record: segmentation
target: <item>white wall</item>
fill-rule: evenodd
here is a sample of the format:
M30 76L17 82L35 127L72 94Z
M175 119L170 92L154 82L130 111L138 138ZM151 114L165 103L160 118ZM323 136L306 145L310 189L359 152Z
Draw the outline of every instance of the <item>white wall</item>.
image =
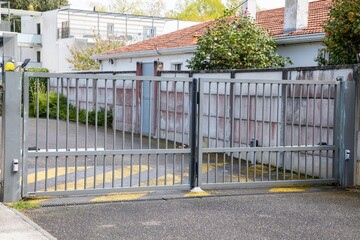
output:
M278 46L277 51L281 56L290 58L293 64L287 66L293 67L297 67L318 66L317 62L315 62L315 58L316 58L318 53L318 49L324 48L321 43L322 42L316 42L312 43L295 44L289 45L282 45Z
M114 64L110 64L107 60L102 61L102 69L100 70L107 71L135 71L136 69L136 63L139 62L152 62L158 60L164 63L164 70L174 70L173 68L173 64L177 64L182 63L182 70L189 70L186 66L187 64L186 60L191 58L192 57L192 53L183 53L185 54L175 55L158 55L150 57L138 58L118 59L114 61Z
M55 72L59 65L58 61L57 40L57 28L55 27L57 22L57 10L53 10L55 11L50 11L42 13L41 31L42 35L42 46L41 55L42 59L41 59L44 68L48 68L50 72Z
M4 58L5 62L10 60L10 59L14 58L17 63L19 60L19 52L17 48L17 37L16 33L6 32L0 32L0 36L3 37L3 47L0 48L0 54L1 60L3 55L4 55Z
M132 71L136 70L136 62L151 62L157 60L161 60L164 64L164 70L174 70L173 65L175 63L182 63L182 70L190 70L186 67L187 63L186 60L191 59L193 55L192 53L184 53L176 55L156 55L148 57L142 57L123 59L114 59L115 61L113 65L109 64L107 60L102 61L102 71ZM324 48L319 41L315 43L308 43L288 45L282 45L278 46L277 51L278 54L284 57L289 57L293 64L286 67L299 67L318 66L314 59L317 57L318 49Z

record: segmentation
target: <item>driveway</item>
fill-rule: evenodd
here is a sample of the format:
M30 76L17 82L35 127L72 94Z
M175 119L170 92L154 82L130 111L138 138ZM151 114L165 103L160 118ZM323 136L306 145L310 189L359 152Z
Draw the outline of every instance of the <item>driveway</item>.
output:
M177 239L330 239L360 239L360 193L333 190L324 192L250 194L231 196L223 196L196 198L169 199L145 201L137 201L68 206L49 207L25 211L28 216L51 234L59 239Z

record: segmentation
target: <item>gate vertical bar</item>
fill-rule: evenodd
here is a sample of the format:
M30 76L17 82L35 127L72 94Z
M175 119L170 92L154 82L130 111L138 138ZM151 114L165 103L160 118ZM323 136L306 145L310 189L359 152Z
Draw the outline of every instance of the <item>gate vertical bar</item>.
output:
M196 95L196 102L195 109L197 105L198 106L197 111L198 109L197 129L196 128L197 136L197 165L197 186L201 188L202 180L202 175L203 149L203 127L202 129L203 123L203 115L204 117L203 110L203 105L202 100L204 96L204 82L199 79L198 79L196 84L198 89ZM210 89L209 94L212 93Z
M197 121L196 122L197 108L197 79L194 78L191 85L191 92L190 96L191 96L190 113L191 117L190 122L190 146L191 150L190 157L190 185L191 189L198 187L199 182L197 180L197 165L196 156L199 156L198 153L196 145L197 125L196 127Z
M2 152L1 165L2 187L0 193L0 202L16 202L21 198L20 177L19 165L21 149L21 76L21 72L6 72L4 80L3 100L2 133Z

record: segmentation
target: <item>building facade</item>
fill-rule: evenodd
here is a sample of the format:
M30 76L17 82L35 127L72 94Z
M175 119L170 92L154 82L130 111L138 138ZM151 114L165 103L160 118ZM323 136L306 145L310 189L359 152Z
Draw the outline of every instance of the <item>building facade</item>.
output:
M305 1L286 0L285 8L281 8L257 12L253 4L254 0L249 0L247 11L251 13L256 12L250 16L256 16L256 24L265 30L275 39L277 46L277 53L284 57L289 57L292 61L294 67L317 66L315 59L318 54L318 50L323 48L322 41L325 35L322 25L324 21L328 18L328 14L331 4L331 0L321 0L313 2ZM191 59L197 50L196 39L198 36L204 34L207 27L214 23L210 21L204 23L161 36L128 46L123 47L116 50L104 53L94 57L101 62L102 70L107 71L115 71L136 70L136 62L148 62L159 61L163 62L164 70L188 70L187 65L187 60Z
M21 16L21 33L16 33L6 34L13 36L11 41L15 47L11 54L19 63L27 58L31 58L30 66L47 68L52 72L64 72L73 71L72 66L68 63L67 58L71 57L70 53L70 49L81 49L94 43L94 37L99 36L104 39L110 36L114 39L123 42L126 44L131 44L197 24L197 22L180 21L176 19L147 16L134 15L92 11L73 9L67 7L45 12L38 12L8 9L2 8L2 14ZM10 23L4 24L6 32L11 32Z

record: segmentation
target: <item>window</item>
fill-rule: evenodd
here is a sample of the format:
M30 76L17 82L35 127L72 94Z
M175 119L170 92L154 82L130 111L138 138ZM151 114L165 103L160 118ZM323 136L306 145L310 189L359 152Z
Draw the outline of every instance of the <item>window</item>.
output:
M176 71L181 71L182 69L182 64L180 63L175 63L177 64L173 64L173 69Z
M172 69L175 71L181 71L182 65L182 63L173 63L172 65Z
M41 62L41 52L39 51L37 51L37 61L38 63Z
M150 38L155 37L156 35L156 28L154 27L144 27L144 31L143 36L144 36L144 40Z
M37 23L37 34L39 34L40 36L41 32L41 27L40 23Z
M63 21L61 24L60 35L59 33L60 38L68 38L70 36L69 21Z
M107 26L107 35L109 36L114 35L114 24L112 23L108 23Z

